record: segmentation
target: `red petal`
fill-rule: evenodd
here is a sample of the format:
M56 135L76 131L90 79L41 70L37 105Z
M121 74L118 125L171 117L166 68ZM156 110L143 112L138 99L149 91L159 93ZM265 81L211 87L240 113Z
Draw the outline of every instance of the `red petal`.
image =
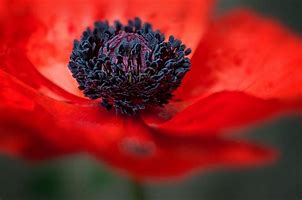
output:
M88 23L93 22L92 16L95 16L97 6L95 2L77 0L72 2L64 0L60 1L56 0L52 1L22 0L20 1L2 1L5 8L5 12L0 14L0 22L1 26L0 31L2 34L1 43L7 46L6 48L15 48L22 52L27 54L36 68L50 79L61 87L77 95L82 95L77 88L77 85L69 73L67 66L69 55L71 51L72 43L73 39L80 35L75 35L75 31L79 32L85 29ZM106 7L99 2L99 7L105 9ZM21 59L19 65L23 64ZM101 9L98 12L104 13ZM54 69L49 71L49 68Z
M127 135L120 140L116 147L113 145L105 151L98 155L113 166L118 168L127 173L139 179L144 179L159 180L174 177L178 177L192 172L212 169L221 166L227 166L238 167L263 164L271 161L276 158L276 152L267 148L238 141L233 141L215 138L202 138L187 137L179 138L163 136L155 132L147 133L142 131L138 124L129 124L130 127Z
M126 18L132 18L136 16L140 16L143 20L151 22L154 26L154 28L158 29L164 32L166 36L173 35L182 40L190 48L194 49L198 43L205 29L214 0L164 0L166 1L158 0L129 0L126 6L124 11Z
M302 97L302 66L302 40L281 26L276 22L256 15L250 12L244 11L237 11L229 14L216 21L208 30L198 48L192 58L192 71L186 76L182 86L178 92L178 97L202 97L220 91L231 90L242 91L260 98L271 98L290 99Z
M67 92L63 89L56 85L48 79L43 76L39 72L32 64L26 56L20 50L12 48L13 49L5 50L0 53L0 69L10 74L29 86L37 90L46 95L57 99L70 101L74 102L85 101L85 99L79 97L71 94Z
M91 135L96 133L94 131L104 132L113 131L116 125L117 129L121 126L116 124L122 124L120 119L111 115L107 112L101 113L98 105L92 102L88 104L71 104L57 101L45 96L22 83L8 74L0 70L0 82L1 86L0 95L0 123L1 135L0 133L1 142L0 149L11 152L15 154L35 159L47 158L51 155L65 154L67 152L71 152L86 151L86 146L92 138ZM38 148L42 146L46 148Z
M60 133L57 129L49 124L53 121L51 117L48 113L44 113L41 109L35 107L38 105L25 93L22 94L15 90L18 88L14 87L6 88L0 93L0 100L1 104L0 113L0 151L9 154L21 156L32 159L48 158L66 153L65 148L61 148L55 143L48 139L47 133L50 132Z
M0 71L0 81L2 89L0 93L0 142L0 151L32 159L42 159L74 152L87 152L126 172L131 175L141 179L175 177L199 169L210 169L217 166L235 166L254 165L269 161L275 157L274 152L265 148L241 142L215 138L196 138L192 137L180 138L165 136L143 124L139 118L123 118L99 108L98 104L69 104L57 101L42 95L6 73Z
M242 92L220 92L198 101L173 117L171 120L161 125L160 128L164 130L169 134L185 136L192 135L213 135L231 129L247 126L257 122L261 122L266 119L278 115L291 112L297 112L301 114L302 108L302 101L281 101L276 99L266 100L248 95Z

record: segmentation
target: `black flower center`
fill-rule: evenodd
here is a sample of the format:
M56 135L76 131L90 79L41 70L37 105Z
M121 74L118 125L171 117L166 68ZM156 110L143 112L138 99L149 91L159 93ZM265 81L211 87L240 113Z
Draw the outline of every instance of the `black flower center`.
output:
M102 105L108 109L114 107L117 112L124 114L132 115L149 106L162 106L167 103L172 97L172 92L180 85L181 81L185 74L190 68L190 61L187 56L192 52L181 41L176 39L172 36L166 41L164 35L159 31L154 31L149 23L142 23L138 17L133 20L129 20L126 26L117 21L111 26L106 22L96 22L93 30L88 28L84 33L80 41L75 40L73 49L68 66L79 85L79 89L84 91L84 95L92 99L102 98Z

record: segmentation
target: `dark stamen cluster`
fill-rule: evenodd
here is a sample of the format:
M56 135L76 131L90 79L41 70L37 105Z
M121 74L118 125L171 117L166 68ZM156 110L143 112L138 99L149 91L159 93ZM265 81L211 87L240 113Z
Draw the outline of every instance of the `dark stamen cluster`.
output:
M73 49L68 66L79 85L79 89L83 91L86 96L92 99L102 98L102 105L108 109L115 108L119 113L132 115L149 106L157 105L161 106L167 103L172 97L172 92L179 86L184 75L190 68L190 60L186 56L192 52L181 41L176 39L172 36L166 41L164 35L159 31L154 31L149 23L142 23L138 17L133 20L129 20L127 26L117 21L111 26L106 22L96 22L93 31L89 28L84 32L80 41L75 40Z

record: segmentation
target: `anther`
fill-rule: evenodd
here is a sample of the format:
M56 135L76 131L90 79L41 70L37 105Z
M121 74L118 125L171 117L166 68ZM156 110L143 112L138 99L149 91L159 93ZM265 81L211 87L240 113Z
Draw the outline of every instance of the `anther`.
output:
M126 26L119 21L115 21L113 26L106 22L96 22L93 30L88 29L84 32L80 41L75 40L73 49L68 67L79 84L79 89L83 91L84 95L92 99L102 99L101 105L108 109L114 108L119 113L131 115L138 113L141 110L151 106L162 106L167 103L173 97L172 93L180 84L183 77L190 68L190 61L187 56L191 53L191 49L187 48L181 41L171 36L165 42L165 37L160 31L154 31L151 24L142 22L138 17L133 20L129 20Z

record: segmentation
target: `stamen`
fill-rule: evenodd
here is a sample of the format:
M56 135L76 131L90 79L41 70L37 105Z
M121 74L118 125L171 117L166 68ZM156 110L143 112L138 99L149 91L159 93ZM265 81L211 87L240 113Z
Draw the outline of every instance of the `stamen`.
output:
M176 39L171 35L167 42L164 35L159 31L154 31L150 23L142 23L139 17L129 21L126 26L117 20L112 27L106 22L96 22L93 30L88 28L84 33L80 41L75 40L73 49L68 67L79 84L79 89L83 91L85 95L91 99L102 99L101 105L110 110L113 106L117 112L124 114L132 115L149 106L162 106L167 103L173 97L172 93L180 84L183 77L190 68L190 61L187 56L192 52L181 41Z

